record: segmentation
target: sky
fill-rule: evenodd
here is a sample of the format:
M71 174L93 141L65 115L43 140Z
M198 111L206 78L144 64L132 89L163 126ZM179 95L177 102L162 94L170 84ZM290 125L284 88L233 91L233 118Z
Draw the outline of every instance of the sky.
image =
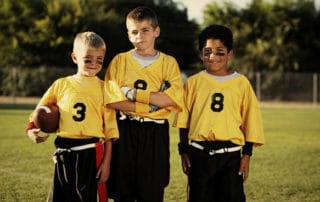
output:
M212 2L214 0L172 0L175 2L180 2L186 6L188 10L188 13L189 19L195 19L198 23L202 23L202 18L203 10L205 5ZM243 8L252 1L250 0L228 0L241 8ZM320 0L315 0L316 8L320 9ZM218 1L220 0L216 0Z

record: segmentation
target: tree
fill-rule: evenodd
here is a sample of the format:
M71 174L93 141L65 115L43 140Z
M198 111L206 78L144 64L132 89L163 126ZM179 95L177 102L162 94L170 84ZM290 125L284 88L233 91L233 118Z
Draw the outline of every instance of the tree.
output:
M12 65L30 67L47 66L68 67L73 65L70 59L70 55L72 48L73 39L78 32L90 30L98 33L104 38L108 46L106 62L107 64L116 53L129 49L131 46L127 38L125 23L125 16L132 8L141 4L141 2L153 8L158 14L162 32L158 45L163 51L174 55L177 59L183 68L188 68L194 61L191 56L195 53L194 44L193 46L195 33L198 28L196 23L192 21L188 21L186 10L181 10L171 1L140 1L142 2L124 0L120 1L106 0L26 0L16 1L0 0L0 25L1 31L0 36L0 40L3 45L0 49L0 53L7 56L0 63L3 66Z
M0 63L0 67L7 67L0 70L1 86L0 93L7 95L13 94L10 75L12 75L11 68L15 67L18 73L14 79L18 84L17 87L19 94L25 96L31 95L36 96L42 95L43 91L28 91L28 89L38 85L37 82L29 78L36 75L42 75L46 81L52 81L62 74L57 73L53 74L43 74L44 70L56 71L63 68L63 72L66 73L66 68L75 66L70 58L74 37L78 32L89 31L94 31L104 38L107 45L107 51L104 66L106 66L115 54L131 49L132 46L128 39L125 23L125 19L126 15L130 10L139 5L146 5L152 7L158 15L161 28L161 33L157 43L158 49L175 57L180 65L181 69L190 69L197 59L197 52L195 48L194 43L198 26L194 21L188 21L187 13L186 9L179 8L170 0L158 0L150 1L144 0L136 1L120 0L122 1L108 0L23 0L18 1L0 0L0 54L4 56ZM28 69L33 68L31 74L23 69ZM103 72L99 75L102 76Z
M216 23L227 25L233 30L235 38L235 56L232 64L246 72L266 70L285 71L318 71L316 58L316 53L320 51L320 37L318 29L319 25L319 12L315 10L314 2L310 0L279 0L272 2L260 0L254 0L246 8L239 10L233 3L226 3L219 5L214 2L206 7L204 15L205 25Z

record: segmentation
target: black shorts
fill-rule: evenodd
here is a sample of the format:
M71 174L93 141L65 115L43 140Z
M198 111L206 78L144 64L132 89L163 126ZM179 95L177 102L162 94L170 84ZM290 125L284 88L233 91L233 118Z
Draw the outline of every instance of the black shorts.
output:
M240 167L241 156L240 151L238 151L227 153L210 155L206 152L197 148L190 146L190 157L191 167L189 173L189 184L190 188L189 193L189 202L244 202L245 199L242 176L237 174ZM215 142L216 144L200 144L211 149L218 149L235 146L229 142Z
M96 164L96 152L94 148L78 151L74 151L70 152L68 151L57 153L54 156L56 160L55 165L54 178L52 188L50 192L48 197L48 201L53 202L87 201L97 201L97 186L96 171L97 173ZM100 140L97 138L85 139L73 139L63 138L57 137L55 141L56 147L61 148L69 148L77 146L89 144L98 142Z
M126 120L119 120L118 125L120 136L118 140L113 143L113 151L110 177L108 181L108 196L118 201L130 201L134 200L151 201L163 201L164 189L168 184L169 180L169 125L167 120L162 124L151 122L141 122L134 120L124 119Z

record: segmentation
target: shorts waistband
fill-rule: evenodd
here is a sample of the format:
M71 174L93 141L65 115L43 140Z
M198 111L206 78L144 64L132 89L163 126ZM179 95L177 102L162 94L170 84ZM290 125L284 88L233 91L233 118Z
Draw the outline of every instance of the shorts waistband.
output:
M54 143L56 148L69 148L84 145L98 142L100 139L96 137L81 139L76 139L63 137L57 136Z
M201 145L196 142L191 142L190 145L193 146L193 147L203 151L208 152L209 155L211 155L227 153L238 151L242 148L242 146L228 147L223 148L215 150L211 149L208 149Z
M69 148L56 148L56 152L59 153L67 151L67 152L76 151L80 151L88 149L94 148L98 145L96 144L102 144L105 142L103 141L99 141L99 142L87 144L73 147Z
M104 141L99 141L95 143L93 143L82 145L76 146L68 148L61 148L57 147L53 155L53 161L56 165L57 161L57 155L59 155L65 152L74 152L81 151L94 148L98 147L98 145L100 145L104 144Z
M165 120L161 119L162 120L148 118L146 117L137 117L125 114L122 114L121 112L119 119L120 120L132 120L137 121L141 123L146 122L153 122L159 124L164 124L165 122Z

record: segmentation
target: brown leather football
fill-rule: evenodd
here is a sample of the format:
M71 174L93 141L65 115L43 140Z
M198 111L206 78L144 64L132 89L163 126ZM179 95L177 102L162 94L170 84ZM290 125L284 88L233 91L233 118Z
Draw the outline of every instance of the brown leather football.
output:
M47 104L49 105L43 105L38 107L35 112L34 115L34 120L33 120L36 127L41 129L41 131L47 133L51 133L55 132L58 128L59 124L59 109L57 105L51 104Z

